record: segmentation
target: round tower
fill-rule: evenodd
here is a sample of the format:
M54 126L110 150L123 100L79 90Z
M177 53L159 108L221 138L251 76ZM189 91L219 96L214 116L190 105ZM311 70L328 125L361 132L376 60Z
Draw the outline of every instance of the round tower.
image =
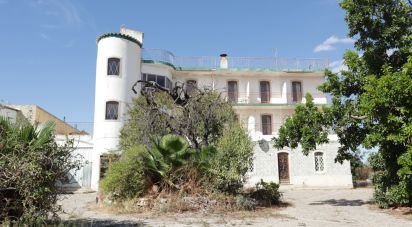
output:
M131 88L134 83L140 79L141 71L141 51L143 35L141 32L133 31L128 29L122 28L120 33L109 33L99 36L97 40L97 54L96 73L95 96L94 124L93 135L94 148L93 149L93 164L91 188L97 190L100 177L100 158L101 154L118 150L120 131L126 122L127 118L128 106L132 101L134 94Z

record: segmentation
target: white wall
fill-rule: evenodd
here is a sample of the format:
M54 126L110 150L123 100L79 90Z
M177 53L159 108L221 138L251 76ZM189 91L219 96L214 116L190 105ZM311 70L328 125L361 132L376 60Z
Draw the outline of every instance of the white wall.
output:
M0 105L0 116L5 118L9 120L10 122L15 123L16 123L17 117L17 111L12 109L6 108L2 108Z
M96 76L95 105L94 126L94 148L92 188L97 190L100 171L100 154L110 151L118 149L120 131L127 120L127 115L132 99L135 95L132 90L132 86L141 76L141 48L135 43L125 39L116 37L108 37L101 39L98 43L97 53ZM105 120L106 101L115 101L119 102L119 116L117 120ZM111 75L107 75L107 62L110 57L120 58L120 76Z
M93 138L89 135L71 135L66 137L65 135L57 135L55 138L56 143L61 146L68 142L66 140L73 140L74 151L72 152L73 160L81 160L81 168L77 170L75 169L71 170L67 177L64 181L58 182L58 185L62 187L70 190L74 190L82 188L90 188L92 171L93 159Z

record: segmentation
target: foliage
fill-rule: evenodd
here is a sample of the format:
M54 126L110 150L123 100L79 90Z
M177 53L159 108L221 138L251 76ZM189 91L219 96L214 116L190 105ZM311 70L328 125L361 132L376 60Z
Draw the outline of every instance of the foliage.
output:
M196 89L189 94L180 92L183 87L176 86L173 91L166 91L155 84L149 84L142 88L142 94L134 102L129 114L130 118L128 122L121 132L121 148L127 150L132 149L137 146L144 146L135 158L135 162L128 162L124 164L116 164L109 173L104 181L106 194L109 193L121 195L121 199L138 197L150 192L152 188L156 186L158 192L177 192L181 194L193 194L213 192L238 193L246 179L245 175L252 165L253 151L253 145L246 132L242 129L230 104L218 92L207 89ZM131 192L123 193L115 190L130 190L126 187L113 185L120 184L128 178L129 171L143 173L145 177L144 183L137 186L139 190L132 188Z
M18 219L28 221L37 221L46 219L50 213L54 214L60 209L56 204L59 191L56 182L64 177L72 169L79 169L80 161L70 155L73 148L71 141L62 146L56 144L53 133L54 129L54 125L50 122L41 128L26 124L20 125L15 125L0 117L0 221L5 218L12 219Z
M251 193L250 197L256 200L259 205L269 206L274 205L276 205L280 203L281 194L279 191L279 184L278 184L274 182L268 182L270 183L264 182L261 178L261 181L256 184L256 189L255 191Z
M412 146L412 75L412 7L403 0L381 0L377 1L363 0L344 0L339 4L346 12L345 19L349 26L349 36L356 38L355 47L361 54L354 51L347 51L343 58L347 69L335 74L328 70L325 71L326 81L318 89L333 96L332 105L321 112L315 109L307 116L320 116L311 119L320 119L324 132L330 126L336 133L341 144L336 161L351 160L360 145L366 148L378 147L378 155L371 158L371 167L379 171L375 174L373 181L375 185L375 199L380 206L405 205L412 205L410 181L410 174L411 168L408 153ZM311 136L301 137L292 133L290 127L280 131L279 138L288 138L280 143L278 147L294 144L301 144L312 149L316 148L317 141L304 139L318 136L320 132L310 132ZM291 128L305 127L307 121L299 122Z
M206 146L215 144L222 134L226 124L234 120L236 116L229 102L225 101L218 92L211 90L198 90L186 98L183 103L172 98L171 94L148 87L142 90L142 95L135 99L133 104L129 113L129 121L121 132L121 148L126 149L131 146L141 144L151 147L153 146L152 140L168 134L172 134L179 135L187 139L190 147L199 150Z
M142 159L142 153L147 152L145 146L135 146L130 148L124 152L119 160L115 162L110 166L108 171L105 176L100 182L101 189L105 193L110 193L112 198L117 199L134 198L134 197L143 195L144 191L146 187L145 180L146 178L144 174L144 163Z
M242 129L241 125L236 122L231 124L231 126L224 129L223 134L216 145L217 152L215 157L212 159L209 171L211 175L212 182L212 186L216 189L223 192L233 193L233 194L237 193L245 181L245 175L252 165L253 161L253 144L246 132Z
M298 147L299 142L301 143L303 154L308 155L310 150L316 150L316 144L322 144L328 142L327 133L324 129L328 122L325 122L325 118L323 113L319 111L313 102L313 97L309 94L305 94L306 104L297 106L294 115L287 118L284 124L279 130L279 138L273 138L274 143L274 147L280 149L284 147L290 147L294 149Z

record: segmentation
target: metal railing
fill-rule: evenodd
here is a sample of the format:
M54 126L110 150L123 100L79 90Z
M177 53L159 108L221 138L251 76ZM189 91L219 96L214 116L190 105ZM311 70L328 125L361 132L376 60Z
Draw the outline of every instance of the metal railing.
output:
M286 93L286 97L282 97L282 93L280 92L228 92L224 91L223 93L222 91L223 98L224 97L229 101L236 104L256 104L260 103L269 104L285 104L285 100L287 104L291 104L300 103L298 102L293 102L292 99L292 94L293 93L289 92ZM320 92L315 92L317 93L311 93L314 98L326 98L325 94L324 94ZM304 98L303 96L302 99Z
M274 57L231 57L227 57L229 70L258 70L281 71L321 71L329 67L329 60L317 59L282 58ZM211 69L220 69L220 57L214 56L184 57L176 56L169 51L158 49L143 49L143 60L171 64L177 69L181 70L190 69L194 70Z

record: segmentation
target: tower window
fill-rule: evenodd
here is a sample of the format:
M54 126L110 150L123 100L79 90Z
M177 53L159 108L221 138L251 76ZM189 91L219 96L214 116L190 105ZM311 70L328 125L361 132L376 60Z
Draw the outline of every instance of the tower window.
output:
M119 103L115 101L108 101L107 103L106 101L106 106L105 119L108 120L116 120L118 119L118 115Z
M321 152L315 152L315 171L318 172L323 172L324 170L324 162L323 153Z
M107 71L107 75L119 75L120 69L120 59L118 58L109 58L108 61Z

